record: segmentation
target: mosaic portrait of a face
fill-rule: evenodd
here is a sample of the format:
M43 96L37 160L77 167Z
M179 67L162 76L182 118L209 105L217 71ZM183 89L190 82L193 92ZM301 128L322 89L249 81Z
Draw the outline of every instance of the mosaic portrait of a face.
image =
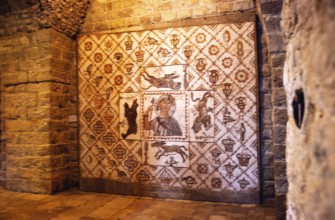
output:
M186 138L188 129L186 128L187 120L185 109L185 106L187 106L186 99L186 94L183 92L154 92L150 93L142 93L142 135L143 139L161 139L178 140L182 140Z

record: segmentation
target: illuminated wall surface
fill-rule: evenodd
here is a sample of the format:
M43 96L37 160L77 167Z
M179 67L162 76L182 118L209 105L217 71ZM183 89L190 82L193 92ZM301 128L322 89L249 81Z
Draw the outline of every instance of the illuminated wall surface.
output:
M78 65L79 73L81 176L83 188L89 190L127 194L190 199L242 202L257 202L259 189L257 86L254 21L245 23L196 26L124 33L81 35L78 40Z

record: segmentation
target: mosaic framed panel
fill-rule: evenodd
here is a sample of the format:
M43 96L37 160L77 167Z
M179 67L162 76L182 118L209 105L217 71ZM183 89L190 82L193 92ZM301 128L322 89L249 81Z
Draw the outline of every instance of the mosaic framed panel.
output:
M188 140L188 126L187 128L188 121L187 100L187 96L185 92L154 92L148 93L144 92L142 95L142 102L143 112L142 119L142 138L145 139L168 140Z
M78 39L78 57L80 116L80 148L81 188L84 190L159 197L216 201L257 203L259 198L258 129L258 109L255 40L255 23L251 21L234 23L208 24L194 26L174 27L133 32L113 33L100 33L81 35Z

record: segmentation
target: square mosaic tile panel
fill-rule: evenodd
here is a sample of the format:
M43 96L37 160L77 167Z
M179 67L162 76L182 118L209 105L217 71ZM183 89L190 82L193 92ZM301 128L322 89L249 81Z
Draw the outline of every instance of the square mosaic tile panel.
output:
M158 186L168 194L170 189L190 190L195 193L199 191L234 193L252 192L257 194L259 190L257 85L255 43L255 22L194 26L125 33L81 35L78 41L78 55L80 115L80 157L81 177L109 180L121 184L147 186Z

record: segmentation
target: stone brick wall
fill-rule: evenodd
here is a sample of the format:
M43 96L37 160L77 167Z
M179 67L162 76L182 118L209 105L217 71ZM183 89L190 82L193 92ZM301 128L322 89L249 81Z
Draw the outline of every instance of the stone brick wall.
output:
M5 125L5 129L1 130L0 169L0 181L6 180L6 171L9 175L8 188L15 190L19 190L39 192L50 192L63 188L67 185L78 185L78 163L77 124L75 115L77 114L77 88L75 62L75 41L65 36L74 37L84 20L90 1L69 1L59 0L55 1L19 0L7 0L0 3L0 37L1 59L0 70L2 82L1 93L1 111L7 110L1 117L1 125ZM35 158L20 161L20 152L12 149L8 144L13 144L18 148L23 148L21 154L24 150L32 151L25 156ZM43 175L39 173L28 175L29 170L19 170L28 164L33 163L32 169L40 169L44 171ZM45 155L39 151L40 149L35 150L35 145L45 148ZM28 184L28 179L35 180L39 178L45 180L44 182L32 181ZM16 128L24 125L28 123L26 128ZM17 176L11 176L13 171L17 172ZM20 100L24 103L13 104ZM39 122L44 125L38 128ZM12 150L6 153L6 148ZM44 157L45 162L39 161ZM52 31L50 28L60 31ZM23 96L17 100L17 96ZM12 126L8 130L7 125ZM25 136L21 137L21 131ZM9 154L9 160L5 160ZM41 31L45 29L50 31Z
M39 7L37 4L27 5L24 1L1 1L0 6L0 36L9 36L19 32L32 32L43 28L44 27L43 23L39 21L38 17L39 11Z
M254 4L252 0L229 0L225 1L209 0L168 0L164 1L156 0L144 0L140 1L136 0L129 0L125 1L117 0L96 0L93 1L85 22L82 27L81 33L86 33L116 29L128 28L132 27L135 29L142 29L149 25L174 21L184 19L188 19L207 16L216 16L238 11L242 12L254 9Z
M286 52L286 45L284 41L284 36L280 25L283 1L279 0L265 1L267 0L256 1L256 8L262 24L262 28L264 35L264 41L262 45L266 42L268 46L267 52L268 60L268 64L264 67L269 70L271 75L267 80L270 86L271 94L271 108L268 112L268 115L273 125L267 124L266 128L272 135L272 141L268 141L267 144L271 149L271 153L266 152L264 158L271 158L274 170L274 174L273 178L274 182L276 205L278 210L277 215L277 219L285 219L286 215L286 196L288 184L287 185L286 170L286 158L285 154L286 144L285 145L286 135L287 111L285 91L283 85L283 68ZM265 163L265 170L264 177L267 178L268 167ZM271 181L265 180L265 186L272 183Z
M273 163L274 165L273 146L273 133L272 128L273 126L271 114L272 112L272 106L271 97L272 93L271 86L271 69L269 63L267 42L265 38L265 35L262 31L262 27L259 20L257 24L258 42L258 57L259 91L259 100L260 106L259 110L260 114L260 134L261 138L260 151L261 161L260 159L261 173L260 171L261 180L262 196L263 202L268 202L273 201L274 195L274 170Z
M14 62L15 58L14 54L16 50L13 49L14 53L9 53L13 48L9 42L9 47L5 41L11 39L7 37L20 32L30 32L38 30L41 28L38 23L37 17L38 7L33 4L29 5L23 1L0 1L0 21L1 52L1 62L0 66L1 82L2 80L2 75L6 72L16 72L18 64ZM6 148L4 136L4 130L2 128L1 132L1 138L0 161L0 181L5 181L6 155ZM1 99L1 112L3 111L4 105ZM4 58L9 54L11 59L2 59L4 56ZM1 114L1 129L3 126L3 118ZM11 63L7 63L7 60L13 61ZM1 86L1 94L4 92Z
M2 120L4 128L3 136L5 140L6 150L6 187L11 190L48 193L64 189L69 183L70 162L69 151L69 129L68 118L70 109L69 102L69 94L70 86L69 73L74 72L74 42L66 36L51 29L9 37L1 38L1 61L2 95Z
M334 42L335 36L335 2L331 0L320 1L316 0L306 1L307 0L290 1L286 0L284 6L284 19L283 25L288 43L284 74L284 82L287 95L289 117L287 129L287 172L289 184L288 203L288 219L299 219L303 220L316 219L334 219L335 207L334 187L335 183L335 153L334 149L335 137L335 107L335 55L335 46ZM292 103L296 98L296 92L301 89L304 94L305 113L300 129L295 122Z
M70 62L72 63L71 70L69 73L69 84L70 82L69 91L69 101L68 105L69 109L69 119L68 117L69 125L69 143L70 169L70 186L74 187L78 187L79 183L79 173L80 175L79 166L79 153L80 147L78 143L79 138L78 135L78 126L79 128L78 119L78 99L77 101L78 93L78 88L76 62L77 53L75 43L71 46L71 55L73 60Z
M2 104L1 95L0 96L0 182L4 182L5 180L5 159L6 155L5 148L5 144L3 138L3 131L2 114ZM0 86L0 95L1 93L2 95L2 90ZM0 85L2 84L1 81L1 76L0 79Z

